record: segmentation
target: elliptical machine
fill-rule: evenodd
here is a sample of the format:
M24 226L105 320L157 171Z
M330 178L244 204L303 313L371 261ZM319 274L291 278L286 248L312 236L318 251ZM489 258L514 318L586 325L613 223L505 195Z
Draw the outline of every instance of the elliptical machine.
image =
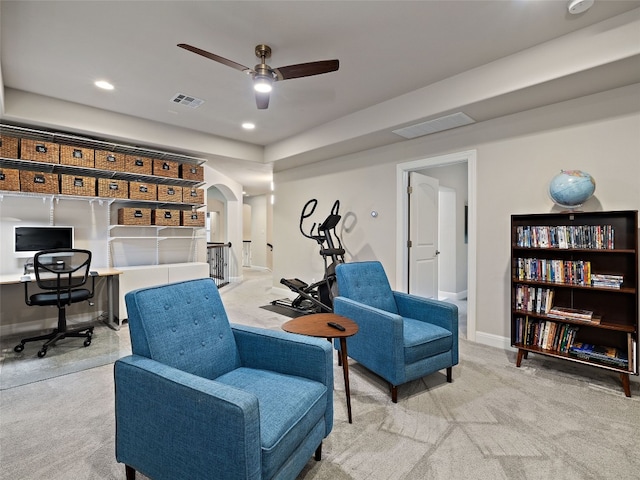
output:
M272 301L271 304L290 308L302 314L332 312L333 308L332 302L334 296L337 292L337 286L335 278L335 267L340 263L344 263L344 250L335 229L341 218L339 214L340 200L335 200L330 213L322 223L318 225L314 222L307 233L303 227L304 221L313 215L318 203L316 199L311 199L303 207L300 218L299 228L303 236L316 241L320 248L319 254L323 257L325 273L323 279L317 282L309 284L297 278L289 279L282 278L280 282L298 295L294 300L285 299Z

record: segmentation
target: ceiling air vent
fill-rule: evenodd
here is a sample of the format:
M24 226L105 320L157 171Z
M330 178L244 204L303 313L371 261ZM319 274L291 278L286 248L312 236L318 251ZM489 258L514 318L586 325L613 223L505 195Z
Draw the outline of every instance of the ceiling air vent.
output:
M475 123L473 119L467 115L461 112L451 114L395 130L392 132L405 138L410 139L451 129L470 124Z
M171 99L172 103L180 104L192 108L196 108L203 104L204 100L189 95L178 93Z

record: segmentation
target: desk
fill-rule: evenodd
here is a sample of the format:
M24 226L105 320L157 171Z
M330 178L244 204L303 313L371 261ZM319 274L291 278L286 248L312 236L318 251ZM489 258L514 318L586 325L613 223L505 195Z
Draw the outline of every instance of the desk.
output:
M108 304L106 325L113 329L117 330L120 328L114 326L114 301L113 280L114 276L120 275L122 272L116 269L105 267L107 268L92 268L91 271L96 271L99 277L106 277L107 281L107 294ZM0 285L5 285L18 284L22 283L20 279L22 275L18 274L5 274L0 276ZM33 273L30 277L35 280Z
M350 319L331 313L320 313L298 317L283 324L282 329L290 333L301 334L316 337L323 337L328 339L339 338L340 342L341 364L342 362L348 412L348 422L352 423L349 380L346 338L352 336L358 332L358 325ZM327 325L327 322L334 322L343 326L345 330L341 331Z

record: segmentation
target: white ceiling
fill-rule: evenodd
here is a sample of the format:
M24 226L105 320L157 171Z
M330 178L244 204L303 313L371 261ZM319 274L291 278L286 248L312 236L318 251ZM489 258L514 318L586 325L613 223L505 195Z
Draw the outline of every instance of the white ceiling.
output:
M1 0L1 64L4 87L133 116L269 148L363 110L507 56L639 7L640 1L597 0L591 10L579 15L569 15L566 0L420 1L16 1ZM275 83L268 110L257 110L248 75L176 47L177 43L188 43L252 68L258 62L254 54L255 44L266 43L274 50L268 63L273 67L334 58L341 60L338 72ZM254 193L265 190L265 173L272 165L254 165L244 159L220 159L219 167ZM638 81L637 62L604 72L610 87ZM469 106L476 120L511 112L500 104ZM550 88L546 98L531 104L531 91L508 101L522 109L559 100ZM176 92L206 100L197 110L170 103ZM290 167L305 160L303 154L277 156L274 152L265 159ZM403 140L386 132L373 140L362 134L361 147ZM323 149L309 147L308 162L341 152L325 144ZM117 87L111 92L99 91L92 83L98 79L107 79ZM247 120L256 123L256 130L247 132L239 126ZM4 118L20 121L5 107Z

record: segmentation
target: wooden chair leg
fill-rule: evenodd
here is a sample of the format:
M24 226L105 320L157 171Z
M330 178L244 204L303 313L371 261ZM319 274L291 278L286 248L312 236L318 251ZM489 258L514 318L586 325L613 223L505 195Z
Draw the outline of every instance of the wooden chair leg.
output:
M338 366L342 366L341 350L337 350L338 364Z
M626 397L631 397L630 382L629 374L627 373L620 373L620 376L624 393Z
M390 384L390 388L391 392L392 400L393 403L397 403L398 387Z
M452 367L448 367L446 370L446 378L448 383L452 383Z
M135 480L136 472L134 468L128 465L125 465L126 479L127 480Z
M321 461L322 453L322 443L320 443L320 444L316 450L315 453L315 457L314 457L316 461Z

